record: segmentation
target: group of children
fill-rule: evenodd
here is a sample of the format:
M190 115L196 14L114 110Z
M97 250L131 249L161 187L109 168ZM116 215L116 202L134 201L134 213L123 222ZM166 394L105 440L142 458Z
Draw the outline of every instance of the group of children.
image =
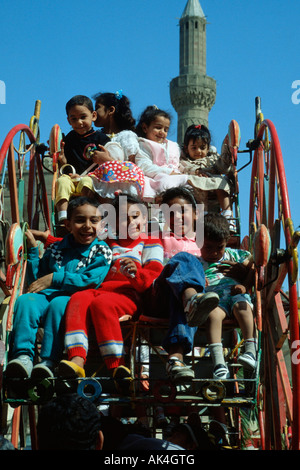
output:
M154 106L146 108L136 128L127 97L121 91L114 93L103 93L95 96L95 110L90 99L81 95L73 97L66 105L68 121L73 129L63 140L59 160L61 175L57 180L55 205L59 222L64 223L69 234L60 240L49 236L45 242L45 254L39 259L37 244L31 229L26 232L28 247L28 292L17 299L14 311L14 321L10 349L11 360L7 363L6 372L7 377L53 377L56 366L59 375L66 377L84 377L91 328L95 334L100 353L117 386L120 378L132 379L130 370L125 367L123 339L119 319L126 314L132 316L151 307L151 314L169 317L169 330L163 344L168 354L167 373L175 381L190 380L195 374L184 362L184 357L192 348L194 336L198 326L206 325L209 347L214 366L213 377L220 379L228 378L229 372L224 360L222 345L222 323L225 317L235 317L239 323L245 342L245 350L239 359L244 366L254 370L256 363L256 343L251 299L245 288L222 273L221 262L227 260L247 265L250 271L253 265L249 252L226 248L231 228L230 186L225 174L231 171L231 162L227 155L219 156L212 147L209 130L204 125L193 125L187 129L182 150L178 144L167 140L170 121L170 115ZM167 231L155 239L147 234L147 203L155 201L160 196L162 211L166 210ZM207 210L206 193L216 191L222 212L204 215L204 241L202 247L197 236L196 225L199 218L199 200ZM44 331L39 363L34 364L36 330L42 324ZM104 207L111 206L113 217L106 218ZM104 130L94 131L93 123ZM68 359L62 359L64 349Z

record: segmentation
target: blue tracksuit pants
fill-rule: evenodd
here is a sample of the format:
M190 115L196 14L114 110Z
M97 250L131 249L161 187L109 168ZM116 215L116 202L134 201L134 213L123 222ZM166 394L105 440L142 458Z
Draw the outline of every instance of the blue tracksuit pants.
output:
M168 261L160 275L155 281L153 286L152 295L153 302L151 307L156 316L169 317L169 327L168 332L163 344L167 352L172 344L180 344L184 349L184 355L192 350L194 336L198 327L189 327L187 323L182 301L182 294L185 289L192 286L198 292L204 292L205 288L205 277L203 267L201 263L197 257L189 253L182 252L175 255Z
M44 294L43 292L22 294L17 300L15 306L13 328L11 340L11 349L12 359L22 354L28 355L33 361L35 350L36 336L39 325L44 328L44 334L42 342L40 357L44 360L49 359L55 362L60 360L62 355L64 344L64 315L66 307L70 297L56 291L50 294Z

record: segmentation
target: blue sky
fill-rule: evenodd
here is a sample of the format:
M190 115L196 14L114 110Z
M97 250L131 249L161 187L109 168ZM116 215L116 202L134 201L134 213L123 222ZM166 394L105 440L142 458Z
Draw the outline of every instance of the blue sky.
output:
M187 0L115 0L111 1L88 0L84 2L76 0L2 0L0 24L1 35L0 54L1 59L0 78L6 85L6 103L0 105L0 144L12 127L20 123L28 124L37 98L42 102L40 124L42 142L46 142L52 126L57 122L66 134L69 130L64 108L66 101L75 94L92 95L100 91L115 91L121 88L130 100L136 119L147 105L153 104L172 112L173 118L169 139L176 140L176 114L170 102L169 83L179 72L179 20ZM255 97L261 96L263 115L274 123L278 133L283 154L294 226L300 225L300 213L297 201L297 191L300 185L299 158L300 124L300 104L292 103L292 82L300 80L298 35L300 16L300 2L272 0L253 0L249 2L237 0L201 0L201 6L207 18L207 74L217 80L217 98L209 117L209 123L214 143L219 150L230 120L234 119L239 123L241 131L241 149L253 137ZM251 166L239 173L243 236L247 233ZM238 166L242 166L248 159L241 154Z

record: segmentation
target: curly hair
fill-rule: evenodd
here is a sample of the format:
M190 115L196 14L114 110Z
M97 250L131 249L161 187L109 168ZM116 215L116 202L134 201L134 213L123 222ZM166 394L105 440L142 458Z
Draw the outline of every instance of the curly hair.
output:
M70 394L64 394L53 399L41 407L39 414L37 428L39 450L92 450L96 449L98 436L101 429L101 416L95 405L91 401L75 393Z
M128 98L124 95L120 97L115 93L104 92L106 93L99 93L94 95L93 98L95 101L96 105L100 103L107 109L112 106L115 108L114 119L117 126L120 131L125 130L130 130L135 132L135 120L132 114L130 106L130 102Z
M142 113L139 119L139 121L136 127L136 132L139 137L145 137L145 133L142 127L144 123L148 126L157 118L155 117L161 116L171 121L171 115L167 112L158 108L157 106L148 106Z

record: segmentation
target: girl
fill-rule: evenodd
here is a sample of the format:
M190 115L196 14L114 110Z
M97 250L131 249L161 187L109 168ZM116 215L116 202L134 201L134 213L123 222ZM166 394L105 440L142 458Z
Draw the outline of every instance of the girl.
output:
M95 110L97 114L95 122L95 127L102 127L105 133L109 136L111 140L106 146L111 156L111 161L103 161L97 169L89 174L92 179L95 192L102 198L114 198L116 192L123 192L137 196L141 196L144 188L144 175L140 168L135 165L134 160L139 150L139 146L135 129L135 121L132 115L128 98L120 90L115 93L100 93L94 96L95 102Z
M154 106L148 106L141 115L136 131L139 137L140 152L136 155L135 162L143 171L145 176L145 185L143 199L152 202L159 193L169 188L186 184L188 176L180 174L179 166L180 158L180 149L177 143L167 140L167 135L169 130L171 118L168 113Z
M85 376L84 367L88 350L88 337L89 325L93 326L100 352L108 370L112 372L114 378L131 377L130 372L124 365L123 340L119 320L123 315L132 315L137 312L141 301L141 295L152 283L162 270L163 266L163 250L161 241L153 239L148 239L144 233L147 217L146 207L140 200L131 196L117 196L112 206L116 214L116 239L107 240L112 252L113 259L112 266L105 280L98 289L90 289L73 295L68 305L66 313L66 329L65 344L68 356L68 361L61 361L59 369L60 374L64 376Z
M162 210L165 221L165 227L162 236L162 241L164 249L164 258L166 262L177 253L182 252L187 252L200 257L200 250L196 242L196 234L197 224L201 224L201 212L203 205L197 204L192 192L187 188L183 186L171 188L162 193L160 209Z
M162 272L145 295L144 312L152 317L154 311L158 317L169 317L169 329L163 345L169 355L167 366L167 374L175 381L190 380L194 377L194 373L183 361L184 355L191 351L193 344L193 339L199 325L205 321L208 315L218 304L218 295L214 293L205 293L205 278L202 266L198 259L200 250L196 243L196 224L201 216L201 206L196 204L195 198L189 189L184 187L168 189L162 196L162 203L161 207L168 222L170 231L163 233L162 240L166 264Z
M199 202L203 202L207 208L208 191L215 191L221 208L222 213L226 218L230 220L230 229L235 232L235 224L233 218L230 195L230 184L228 178L220 174L229 174L233 169L231 162L231 158L229 152L220 156L215 152L213 152L210 146L211 142L211 135L207 127L203 125L192 125L187 128L184 139L182 157L181 155L180 168L181 172L189 175L188 182L195 190Z

